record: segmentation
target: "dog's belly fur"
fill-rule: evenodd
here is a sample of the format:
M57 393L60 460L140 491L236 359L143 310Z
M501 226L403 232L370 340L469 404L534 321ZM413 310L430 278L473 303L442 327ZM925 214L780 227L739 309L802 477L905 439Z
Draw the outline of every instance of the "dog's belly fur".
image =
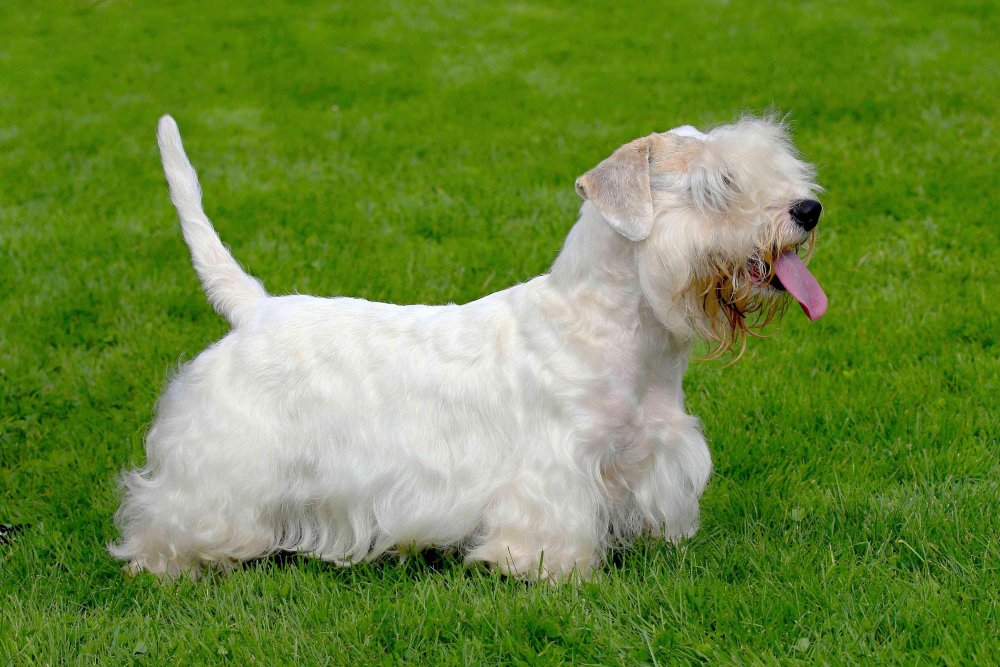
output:
M118 549L135 567L173 575L206 561L224 564L282 550L298 550L343 564L414 546L464 546L470 559L509 563L510 569L537 567L538 553L551 554L552 574L590 570L614 535L666 530L671 538L692 533L696 524L698 499L712 466L696 421L683 413L678 373L665 374L674 381L660 383L631 348L609 355L609 339L625 335L616 324L586 327L574 320L574 309L542 277L462 306L398 306L347 298L277 297L261 301L254 316L180 370L158 403L158 416L147 437L147 468L125 476L129 492L122 510L133 530ZM644 384L631 375L640 370L651 377ZM188 485L192 477L216 483Z

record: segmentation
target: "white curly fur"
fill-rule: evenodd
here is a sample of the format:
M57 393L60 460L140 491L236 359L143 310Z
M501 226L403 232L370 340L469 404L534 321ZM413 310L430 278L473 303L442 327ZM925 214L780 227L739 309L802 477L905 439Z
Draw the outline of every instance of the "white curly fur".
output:
M285 550L300 551L342 564L371 559L387 551L427 547L459 547L470 561L488 561L511 575L559 580L591 574L611 544L647 532L673 541L695 533L699 498L710 476L711 459L697 419L685 413L682 380L700 315L683 289L711 252L749 259L765 238L803 239L787 214L790 204L814 192L812 170L798 159L780 122L747 118L704 135L689 127L631 142L582 178L577 186L587 200L550 273L465 305L401 306L342 297L271 296L232 259L202 210L200 189L172 118L162 118L158 135L167 181L194 264L211 304L234 325L230 333L181 368L158 402L156 419L146 438L147 464L123 477L124 499L116 518L122 537L109 551L131 568L171 577Z

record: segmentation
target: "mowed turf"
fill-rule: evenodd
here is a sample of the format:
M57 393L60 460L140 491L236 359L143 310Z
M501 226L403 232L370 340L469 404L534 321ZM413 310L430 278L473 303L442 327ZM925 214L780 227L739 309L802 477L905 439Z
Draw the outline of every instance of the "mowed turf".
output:
M0 522L29 526L0 549L0 664L251 664L462 664L887 663L988 664L1000 656L1000 461L998 457L997 154L998 18L991 3L648 3L632 8L571 3L310 3L1 3L0 14ZM772 106L791 113L797 141L828 189L813 270L830 295L829 315L812 324L795 307L735 364L695 362L685 380L689 409L703 419L717 469L703 500L703 530L680 548L649 540L614 556L598 580L578 586L525 586L434 552L401 564L392 557L347 569L297 557L259 561L230 576L162 587L146 576L127 581L108 555L119 470L143 461L142 436L169 373L227 331L202 295L168 199L153 136L158 115L174 114L202 179L207 210L236 256L275 293L347 295L397 302L464 302L546 271L579 209L572 181L628 139L687 123L708 126Z

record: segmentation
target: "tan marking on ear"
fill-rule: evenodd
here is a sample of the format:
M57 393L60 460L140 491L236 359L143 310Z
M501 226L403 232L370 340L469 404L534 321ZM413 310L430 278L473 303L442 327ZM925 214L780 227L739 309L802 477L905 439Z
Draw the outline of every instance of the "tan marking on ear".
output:
M631 241L640 241L648 236L652 223L653 211L650 189L650 144L654 135L633 141L623 146L576 181L576 191L583 198L590 201L613 228Z
M704 142L694 137L682 137L666 133L652 135L648 138L652 141L651 154L651 172L654 176L661 173L682 173L687 171L690 159L700 151Z

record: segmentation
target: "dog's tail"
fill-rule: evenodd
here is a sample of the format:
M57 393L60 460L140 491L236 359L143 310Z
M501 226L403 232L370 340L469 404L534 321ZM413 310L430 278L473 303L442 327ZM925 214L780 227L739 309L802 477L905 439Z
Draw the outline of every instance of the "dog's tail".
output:
M268 295L259 281L246 273L223 244L202 208L200 187L196 173L185 153L176 123L168 114L159 119L157 137L165 175L168 182L172 201L177 210L184 238L190 250L194 266L209 300L214 309L235 327L246 321L252 312L255 304Z

